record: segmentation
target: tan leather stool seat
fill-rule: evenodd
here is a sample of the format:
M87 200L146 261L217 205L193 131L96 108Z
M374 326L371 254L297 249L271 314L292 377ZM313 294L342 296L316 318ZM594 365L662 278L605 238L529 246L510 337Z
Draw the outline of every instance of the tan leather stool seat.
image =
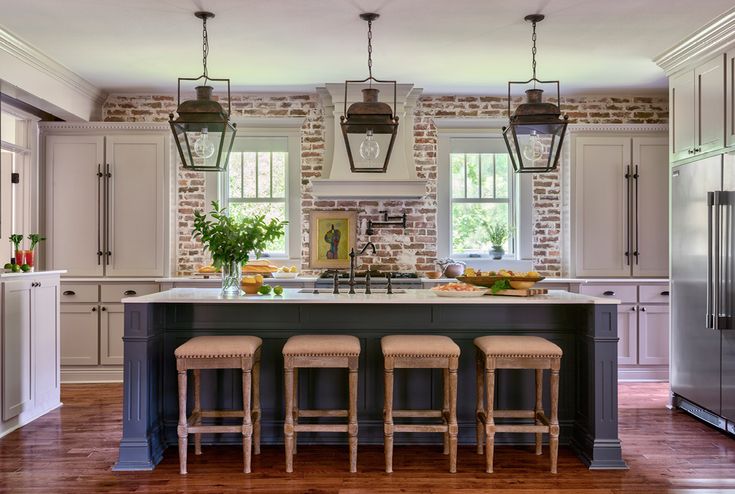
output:
M175 350L175 358L224 358L233 357L252 356L262 344L261 338L253 336L201 336L190 339Z
M458 357L460 354L460 348L452 339L446 336L434 335L392 335L381 338L381 346L384 356L429 357Z
M534 336L483 336L475 339L474 343L486 356L519 357L561 357L563 353L560 347L553 343L543 338Z
M359 356L360 352L360 342L358 338L348 335L297 335L288 339L287 343L283 346L283 354L294 356Z

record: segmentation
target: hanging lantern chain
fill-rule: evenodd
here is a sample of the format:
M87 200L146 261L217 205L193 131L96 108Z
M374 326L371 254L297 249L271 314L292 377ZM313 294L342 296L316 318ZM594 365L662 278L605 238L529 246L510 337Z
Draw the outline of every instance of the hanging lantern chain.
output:
M372 43L372 20L368 20L368 66L370 82L370 88L372 84L372 50L373 52Z
M207 17L202 17L203 25L203 35L202 33L203 43L202 47L203 57L202 61L203 63L203 75L205 79L205 85L208 79L208 74L207 59L209 51L208 35L207 28Z
M537 39L536 26L537 22L533 20L532 27L532 68L534 84L534 89L536 86L536 72L537 64L536 60L537 48L536 43Z

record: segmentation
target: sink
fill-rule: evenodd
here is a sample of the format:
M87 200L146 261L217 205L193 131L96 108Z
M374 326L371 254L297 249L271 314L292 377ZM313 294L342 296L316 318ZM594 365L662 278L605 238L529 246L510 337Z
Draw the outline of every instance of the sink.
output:
M332 289L319 289L315 291L314 289L302 289L297 293L304 293L324 295L330 295L333 293ZM386 294L388 290L381 288L375 288L371 290L372 294ZM403 294L407 293L405 289L393 289L393 294ZM365 290L363 287L359 289L355 289L356 294L365 294ZM349 288L340 288L340 294L348 294Z

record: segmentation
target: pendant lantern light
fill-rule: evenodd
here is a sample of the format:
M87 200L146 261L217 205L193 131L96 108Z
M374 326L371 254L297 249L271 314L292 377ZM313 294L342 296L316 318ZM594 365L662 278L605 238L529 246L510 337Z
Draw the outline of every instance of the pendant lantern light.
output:
M509 125L503 128L503 134L514 170L518 173L548 172L557 168L564 137L566 132L568 115L561 116L559 81L542 81L536 78L536 25L544 19L543 14L526 15L525 20L531 22L533 27L532 42L532 61L533 77L526 81L509 81L508 86L508 105ZM516 108L515 113L511 113L511 85L527 85L533 81L533 88L526 90L526 102ZM555 84L557 92L557 105L543 101L543 90L537 88L535 84Z
M209 49L207 27L207 20L213 18L215 14L208 12L196 12L194 16L202 20L203 28L203 74L196 78L178 78L178 89L177 108L178 118L174 119L174 114L170 114L170 124L184 169L201 171L226 171L236 131L236 125L230 121L231 108L230 103L230 79L209 78L207 67L207 60ZM220 103L212 99L213 87L206 83L211 82L226 82L228 107L226 112ZM181 81L198 81L203 79L202 84L196 87L196 99L181 102Z
M341 127L352 172L365 173L382 173L386 171L398 129L398 118L395 114L396 108L396 94L397 86L396 81L379 80L373 77L372 70L372 22L380 16L376 13L361 13L360 18L368 23L368 77L361 80L345 80L345 97L343 114L340 118ZM363 101L354 103L347 109L348 88L349 84L363 84L367 82L369 87L362 89ZM393 84L393 107L379 101L379 90L373 87L373 82L380 84Z

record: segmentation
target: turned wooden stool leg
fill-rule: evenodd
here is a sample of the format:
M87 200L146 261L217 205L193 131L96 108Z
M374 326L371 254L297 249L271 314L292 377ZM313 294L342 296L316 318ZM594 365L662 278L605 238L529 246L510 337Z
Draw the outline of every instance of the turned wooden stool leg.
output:
M535 397L536 399L534 412L535 422L534 420L535 425L543 425L539 418L543 413L543 405L542 401L543 391L543 369L535 369ZM535 433L535 451L536 455L542 455L542 433Z
M384 441L385 469L386 473L393 473L393 394L394 374L392 357L385 358L384 383Z
M484 385L483 381L484 373L483 362L478 352L476 356L476 432L477 454L483 455L484 449L484 426L481 419L482 414L484 414L484 395L483 397Z
M450 473L456 473L457 459L457 438L458 434L457 411L457 375L458 359L455 357L450 359L450 368L448 369L449 381L449 423L448 427L449 441Z
M285 391L285 404L284 439L286 458L286 473L293 473L293 457L294 435L293 408L293 402L294 376L293 369L288 363L284 369Z
M450 395L449 373L449 369L442 369L443 379L443 395L442 418L444 425L447 426L447 430L443 435L443 454L448 456L450 447L449 442L449 393Z
M193 369L194 385L194 409L191 414L197 414L195 425L202 425L201 408L201 369ZM195 433L195 455L202 455L201 446L201 433Z
M253 430L252 426L251 393L252 380L251 365L253 364L248 363L242 367L242 383L243 405L243 414L242 433L244 460L244 473L251 473L252 446L252 436Z
M494 362L486 362L485 367L485 372L486 402L487 402L485 414L486 419L485 424L486 446L486 473L493 473L494 445L495 428L494 419L494 399L495 373Z
M350 456L350 473L357 473L357 457L358 435L357 408L358 365L357 358L352 357L349 363L349 393L348 416L348 429Z
M188 441L186 405L187 405L187 373L186 369L178 369L178 390L179 412L179 421L177 429L180 467L180 474L187 474L187 446Z
M550 426L549 434L550 438L549 443L551 462L551 473L557 473L558 448L559 442L558 400L559 386L560 359L553 359L551 367L550 392L551 409Z
M253 390L253 415L254 419L253 442L253 451L255 455L260 455L261 425L261 415L260 390L260 360L257 360L253 367L253 372L252 376L253 382L252 386Z
M297 454L297 431L295 430L295 426L298 425L299 413L299 369L296 367L294 367L293 372L293 420L294 424L293 441L293 454Z

